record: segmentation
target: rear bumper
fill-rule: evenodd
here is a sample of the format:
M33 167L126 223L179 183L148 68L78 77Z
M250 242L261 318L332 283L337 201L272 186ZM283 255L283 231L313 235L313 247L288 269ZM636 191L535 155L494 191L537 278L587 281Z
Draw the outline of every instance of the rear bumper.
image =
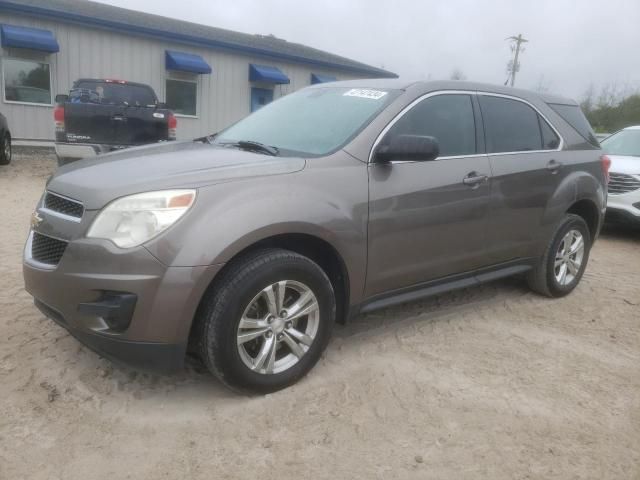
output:
M122 149L126 148L129 146L95 144L73 143L67 143L55 142L55 148L56 154L59 158L63 158L73 160L94 157L100 154Z

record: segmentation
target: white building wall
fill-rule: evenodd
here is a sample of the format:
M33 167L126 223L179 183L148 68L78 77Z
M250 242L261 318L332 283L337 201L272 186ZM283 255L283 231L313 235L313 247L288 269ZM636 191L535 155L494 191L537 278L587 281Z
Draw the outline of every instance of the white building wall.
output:
M165 98L165 80L167 76L198 80L197 118L178 116L178 138L193 138L218 131L250 113L250 94L252 85L248 80L249 63L255 63L279 67L290 79L290 85L274 85L274 99L309 85L311 73L331 75L341 80L359 78L354 74L303 64L296 64L265 57L252 56L220 50L215 50L124 33L1 12L0 23L48 29L53 32L60 46L60 51L52 55L20 49L2 49L0 61L5 57L27 58L50 63L53 96L58 93L67 93L77 78L114 78L150 84L162 102ZM1 110L8 120L12 134L15 138L37 139L54 139L53 105L49 106L6 103L2 94ZM212 68L214 73L206 75L182 74L165 70L165 53L167 49L199 54Z

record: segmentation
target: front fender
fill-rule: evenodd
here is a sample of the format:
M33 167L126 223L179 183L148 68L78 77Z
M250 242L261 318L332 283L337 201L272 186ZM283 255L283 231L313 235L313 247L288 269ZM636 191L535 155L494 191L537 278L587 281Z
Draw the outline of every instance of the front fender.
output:
M146 245L147 249L163 263L170 266L200 266L226 263L236 255L257 242L273 236L287 234L304 234L316 237L330 244L342 258L349 274L351 291L355 294L362 291L366 270L366 241L368 188L366 166L356 160L339 165L318 158L320 165L291 174L248 179L199 188L196 203L190 212L167 232Z

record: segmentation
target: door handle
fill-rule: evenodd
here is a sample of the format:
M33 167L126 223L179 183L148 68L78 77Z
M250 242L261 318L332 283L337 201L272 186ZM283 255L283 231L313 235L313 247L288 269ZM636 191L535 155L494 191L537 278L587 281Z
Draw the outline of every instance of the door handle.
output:
M480 174L477 172L473 171L463 178L463 184L473 187L479 186L480 184L485 182L488 180L488 176L484 174Z
M115 115L110 118L115 121L126 121L126 117L125 117L122 115Z
M560 168L561 168L563 164L553 159L547 163L546 168L553 174L557 173Z

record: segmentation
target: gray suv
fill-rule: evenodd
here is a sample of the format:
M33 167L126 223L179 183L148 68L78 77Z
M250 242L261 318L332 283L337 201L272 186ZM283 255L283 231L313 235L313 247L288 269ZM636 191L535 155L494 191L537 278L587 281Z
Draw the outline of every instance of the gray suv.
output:
M293 384L314 366L329 341L332 325L368 311L516 274L524 274L533 290L551 297L565 296L576 287L586 267L591 246L598 235L606 205L608 164L575 101L506 88L463 82L403 82L396 80L368 80L313 86L283 97L220 133L192 141L133 148L64 166L50 180L34 214L24 253L24 280L39 309L95 351L139 368L165 371L180 368L188 350L197 353L209 369L227 385L241 391L270 392Z

